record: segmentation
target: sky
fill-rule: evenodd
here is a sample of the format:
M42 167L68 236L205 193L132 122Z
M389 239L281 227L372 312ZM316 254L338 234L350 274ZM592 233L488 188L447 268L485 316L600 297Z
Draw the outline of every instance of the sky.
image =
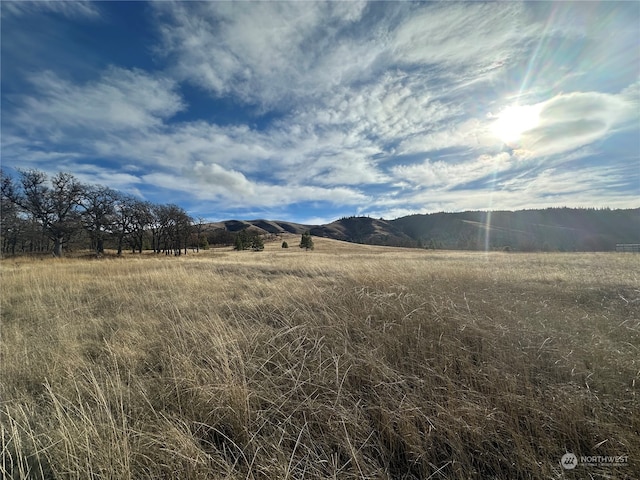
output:
M14 175L17 169L37 169L48 173L69 172L86 183L104 185L155 203L175 203L195 217L211 220L266 218L312 224L328 223L343 216L360 215L390 219L416 213L561 207L634 208L640 206L640 2L506 2L500 3L350 2L17 2L1 1L1 159L3 171Z

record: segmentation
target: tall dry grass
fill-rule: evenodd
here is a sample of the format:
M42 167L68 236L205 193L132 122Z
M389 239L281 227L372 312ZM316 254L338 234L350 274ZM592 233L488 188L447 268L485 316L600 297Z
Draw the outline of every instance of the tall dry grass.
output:
M640 381L640 257L620 254L555 254L525 255L436 252L356 246L316 238L316 251L306 252L269 243L265 252L210 251L184 257L127 256L121 259L6 260L2 262L1 426L2 452L0 471L6 478L107 479L181 478L190 479L309 479L628 478L640 478L640 422L638 388ZM558 462L566 451L581 455L629 455L627 466L580 466L564 471Z

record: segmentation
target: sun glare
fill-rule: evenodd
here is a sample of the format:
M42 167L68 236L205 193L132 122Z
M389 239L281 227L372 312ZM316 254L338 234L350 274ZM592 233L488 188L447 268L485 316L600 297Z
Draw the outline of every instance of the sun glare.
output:
M492 133L505 144L509 144L517 142L520 138L522 134L538 126L540 109L536 106L525 106L515 105L507 107L500 112L491 127Z

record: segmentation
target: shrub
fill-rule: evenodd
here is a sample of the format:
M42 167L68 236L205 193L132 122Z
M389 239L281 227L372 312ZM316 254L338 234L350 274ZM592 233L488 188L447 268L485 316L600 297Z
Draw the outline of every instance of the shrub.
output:
M300 244L300 248L304 248L307 250L313 249L314 247L313 240L312 240L310 232L306 231L308 232L303 233L302 236Z

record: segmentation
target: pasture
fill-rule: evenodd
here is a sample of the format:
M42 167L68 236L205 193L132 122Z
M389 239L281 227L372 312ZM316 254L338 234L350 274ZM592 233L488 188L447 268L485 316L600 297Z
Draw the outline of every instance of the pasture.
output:
M434 251L355 245L314 237L315 251L297 249L298 237L290 237L288 250L269 242L263 252L214 249L179 257L125 254L122 258L6 259L1 262L1 473L5 478L88 479L463 479L640 478L640 256L632 254L522 254ZM624 464L583 465L564 470L559 461L567 451L579 456L628 456Z

